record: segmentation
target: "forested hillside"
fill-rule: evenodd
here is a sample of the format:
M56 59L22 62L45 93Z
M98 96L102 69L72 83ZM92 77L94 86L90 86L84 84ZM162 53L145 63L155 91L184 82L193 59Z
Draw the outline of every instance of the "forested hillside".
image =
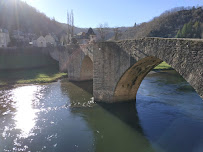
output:
M202 26L203 20L203 11L202 7L197 7L199 8L192 7L194 8L176 8L170 11L168 11L150 21L146 23L143 23L134 27L132 27L125 31L122 35L121 39L135 38L148 37L155 37L172 38L176 37L179 30L181 30L185 24L188 24L196 26L197 26L197 23L199 27ZM190 37L197 38L198 38L199 35L196 37L192 34L185 34ZM198 33L199 32L203 32L199 29Z
M0 28L4 28L9 30L9 32L13 31L14 30L18 30L29 33L34 33L38 35L43 35L54 32L53 33L57 34L64 30L66 31L67 29L67 25L58 22L53 19L51 19L45 15L46 14L41 13L31 6L30 6L26 3L19 0L0 0ZM76 28L75 27L75 32L79 32L84 29ZM66 15L66 12L64 12L64 15Z

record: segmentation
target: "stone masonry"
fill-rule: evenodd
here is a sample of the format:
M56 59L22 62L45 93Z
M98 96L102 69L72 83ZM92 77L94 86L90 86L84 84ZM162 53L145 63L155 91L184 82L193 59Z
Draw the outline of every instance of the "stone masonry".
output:
M88 80L93 78L93 94L95 101L99 101L111 103L112 102L117 102L135 100L137 91L144 77L157 65L164 61L170 65L194 88L201 98L203 98L203 41L196 39L175 39L153 38L141 38L143 39L125 40L117 42L103 42L86 45L72 45L68 46L63 50L59 51L58 55L60 70L63 71L68 72L69 79L73 81L79 81Z

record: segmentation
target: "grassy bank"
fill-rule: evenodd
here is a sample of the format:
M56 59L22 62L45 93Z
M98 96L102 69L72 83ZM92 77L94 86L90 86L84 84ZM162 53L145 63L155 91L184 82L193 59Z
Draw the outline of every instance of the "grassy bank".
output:
M173 68L165 62L162 62L162 63L155 67L154 70L169 70Z
M66 77L67 75L67 73L59 73L58 71L58 67L54 66L50 67L36 69L24 70L6 71L0 71L0 86L7 85L22 84L26 84L43 83L47 83L55 81L63 77Z

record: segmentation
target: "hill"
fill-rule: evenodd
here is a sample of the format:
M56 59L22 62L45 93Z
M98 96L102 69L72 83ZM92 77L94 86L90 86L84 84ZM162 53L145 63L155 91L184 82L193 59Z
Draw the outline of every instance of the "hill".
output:
M186 8L180 7L182 8L176 8L170 11L168 11L150 21L146 23L146 22L134 27L130 27L129 29L122 33L122 35L121 39L141 38L142 37L155 37L172 38L176 37L177 34L180 29L186 24L190 23L195 24L195 22L203 23L203 11L202 7L195 8L195 7L190 8Z
M203 17L203 11L202 7L194 8L196 7L190 8L186 8L180 7L182 8L176 8L172 10L168 11L148 22L143 23L139 25L132 27L117 27L121 34L120 33L119 39L126 39L146 37L162 37L167 38L180 37L186 35L189 37L197 35L199 38L201 34L194 34L192 33L188 34L183 31L194 31L193 26L200 25L202 29ZM14 30L18 30L22 31L26 33L33 33L37 35L45 35L49 33L54 33L57 35L64 31L68 31L68 27L67 24L57 22L54 18L52 20L44 14L35 9L35 8L20 0L0 0L0 28L8 29L10 33ZM111 28L107 27L106 30L105 40L114 40L115 28ZM87 32L88 28L81 28L75 27L74 32L76 34L80 32ZM93 29L97 36L99 40L100 38L99 31L97 27ZM197 31L202 33L203 30L199 30L199 26ZM185 28L191 26L189 25L193 25L191 29Z
M56 21L54 20L56 19L51 19L44 14L40 12L33 7L28 5L27 3L23 2L20 0L0 0L0 28L3 28L8 29L9 32L12 32L14 30L18 30L22 31L26 33L34 33L38 35L45 35L49 33L53 33L57 34L64 30L67 31L67 24L63 24ZM76 28L75 29L76 33L87 29Z

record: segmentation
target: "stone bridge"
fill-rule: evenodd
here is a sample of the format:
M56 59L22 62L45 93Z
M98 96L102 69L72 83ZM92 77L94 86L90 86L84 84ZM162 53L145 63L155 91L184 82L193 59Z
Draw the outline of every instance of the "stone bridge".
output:
M142 38L144 39L126 40L115 42L103 42L85 45L70 45L58 51L52 51L51 55L59 61L60 70L68 73L69 79L72 81L76 81L93 80L93 94L95 101L112 102L116 102L127 101L136 99L136 94L143 79L152 69L163 61L164 61L170 65L194 88L201 98L203 98L203 41L195 39L174 39L152 38Z

